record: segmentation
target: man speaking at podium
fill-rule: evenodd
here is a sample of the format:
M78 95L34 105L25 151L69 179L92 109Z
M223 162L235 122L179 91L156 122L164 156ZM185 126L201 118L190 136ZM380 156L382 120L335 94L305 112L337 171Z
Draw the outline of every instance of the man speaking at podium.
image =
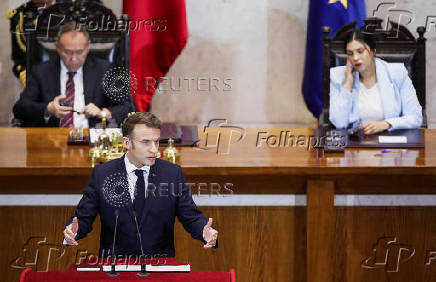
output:
M85 237L92 229L92 225L96 215L100 214L101 224L100 247L100 258L108 255L114 241L115 223L118 222L114 251L115 255L141 255L175 257L174 240L174 222L176 216L193 238L203 241L205 249L216 246L218 232L211 227L212 219L207 220L197 208L192 198L190 191L180 167L169 162L155 158L158 152L161 121L151 113L139 112L129 115L122 125L123 142L128 151L123 157L98 165L94 168L90 179L83 192L83 196L76 209L74 217L70 218L64 231L64 243L71 245L78 245L77 241Z

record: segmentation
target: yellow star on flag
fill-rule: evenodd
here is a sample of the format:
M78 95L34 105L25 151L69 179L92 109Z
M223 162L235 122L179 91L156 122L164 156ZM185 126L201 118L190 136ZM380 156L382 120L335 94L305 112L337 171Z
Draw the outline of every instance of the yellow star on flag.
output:
M337 2L339 1L345 8L346 10L347 8L347 0L329 0L328 4L332 4Z

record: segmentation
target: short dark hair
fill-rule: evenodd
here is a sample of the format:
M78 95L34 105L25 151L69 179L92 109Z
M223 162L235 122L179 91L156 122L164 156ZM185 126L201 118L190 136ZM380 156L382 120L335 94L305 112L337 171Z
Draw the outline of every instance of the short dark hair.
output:
M372 33L364 30L365 29L359 28L361 29L355 29L351 31L347 34L345 39L344 42L344 49L346 53L346 48L348 43L352 42L354 40L361 41L359 42L364 43L368 45L372 51L376 49L376 43Z
M57 36L57 41L59 41L62 35L68 32L74 31L83 33L85 37L89 40L90 40L90 37L86 27L86 25L77 23L76 21L69 21L64 24L60 26Z
M122 133L124 137L128 137L130 138L136 124L143 124L150 128L160 129L161 127L161 121L153 114L149 112L136 112L134 113L130 113L126 119L124 121L122 125Z

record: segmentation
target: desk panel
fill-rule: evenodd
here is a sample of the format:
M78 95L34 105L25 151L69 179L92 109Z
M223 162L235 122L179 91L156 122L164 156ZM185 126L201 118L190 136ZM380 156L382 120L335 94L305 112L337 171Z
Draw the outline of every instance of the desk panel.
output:
M344 154L325 154L310 147L307 142L313 135L312 129L246 129L241 139L230 129L199 130L200 147L180 147L180 163L189 183L231 183L234 194L307 194L308 207L201 207L206 215L214 218L220 233L220 249L207 253L176 224L176 250L181 261L191 262L195 270L225 271L235 267L238 281L319 281L320 277L325 281L431 281L435 274L432 262L425 268L425 262L436 248L436 227L432 222L436 215L434 207L333 207L330 199L336 194L415 194L436 194L436 130L424 130L425 149L397 149L384 154L379 149L346 149ZM80 194L92 170L86 158L88 146L66 146L67 131L62 129L11 129L0 129L0 194ZM12 230L1 235L2 248L6 253L1 264L9 277L17 277L18 271L9 267L10 261L29 236L47 236L50 242L59 242L59 234L65 221L73 212L73 207L0 207L1 230ZM416 250L412 257L406 250L399 258L410 258L402 263L398 272L389 271L392 262L372 264L370 260L362 267L362 261L370 257L373 247L382 238L378 253L404 245L409 250ZM98 237L95 232L82 243L88 250L97 250ZM58 263L59 269L65 268L72 262ZM396 238L396 242L384 241L383 236ZM217 144L218 136L227 142ZM296 142L295 136L302 136L300 144Z

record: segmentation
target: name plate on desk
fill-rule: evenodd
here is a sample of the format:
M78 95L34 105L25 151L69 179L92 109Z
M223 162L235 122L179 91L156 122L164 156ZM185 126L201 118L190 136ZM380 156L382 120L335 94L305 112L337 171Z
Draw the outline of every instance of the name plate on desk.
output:
M407 136L379 136L379 144L389 143L390 144L407 144Z
M149 272L190 272L190 264L182 265L153 265L147 264L146 267L146 271ZM115 268L116 271L121 271L140 272L141 270L141 265L116 265ZM103 271L107 272L111 271L111 265L104 265L103 267Z

